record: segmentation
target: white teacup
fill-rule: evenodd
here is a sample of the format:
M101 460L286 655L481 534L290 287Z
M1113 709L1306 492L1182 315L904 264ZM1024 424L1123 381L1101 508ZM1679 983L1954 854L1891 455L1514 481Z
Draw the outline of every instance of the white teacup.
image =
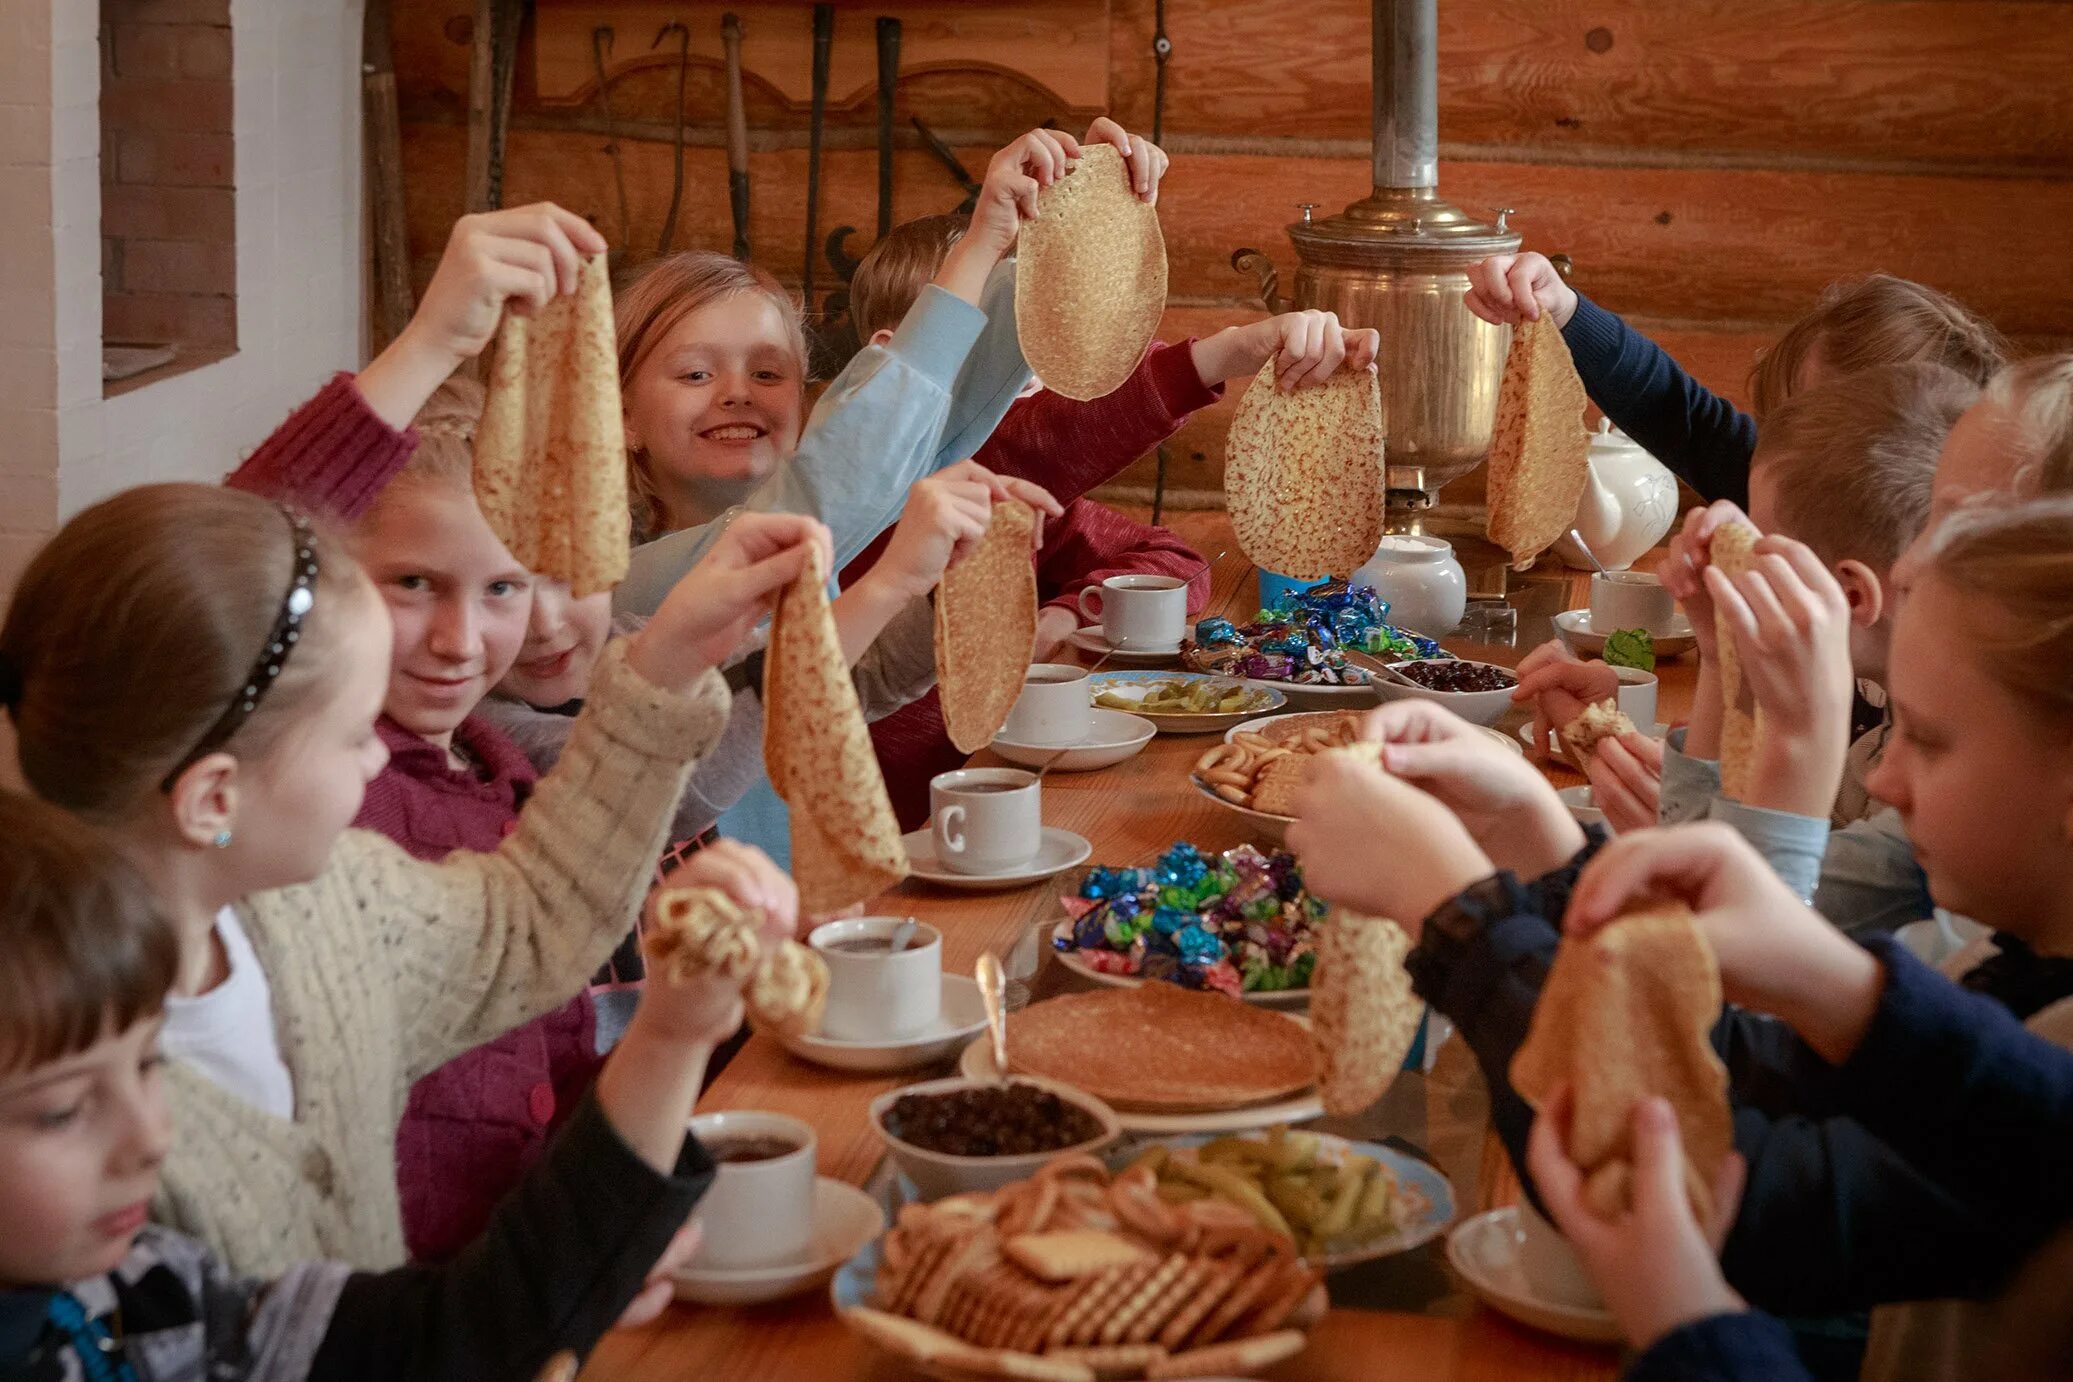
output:
M1105 579L1100 586L1083 588L1078 601L1082 616L1102 621L1106 638L1112 647L1126 651L1164 652L1177 650L1185 633L1187 598L1186 582L1174 577L1154 575L1121 575Z
M1023 688L1000 733L1010 743L1048 747L1066 747L1083 743L1092 729L1092 710L1086 669L1067 664L1041 663L1028 667Z
M1607 635L1621 630L1639 628L1653 635L1664 635L1669 631L1675 614L1675 599L1654 573L1620 571L1593 575L1590 587L1590 625L1593 632Z
M719 1163L715 1181L701 1199L693 1219L702 1226L702 1240L692 1265L719 1270L765 1267L804 1262L812 1245L817 1143L813 1127L798 1119L778 1113L732 1110L695 1116L690 1130ZM752 1155L780 1142L790 1147L779 1155ZM729 1151L746 1155L730 1160Z
M1644 735L1650 734L1657 721L1658 679L1654 673L1635 668L1621 666L1614 668L1620 683L1617 693L1618 706Z
M1540 1299L1578 1309L1603 1309L1603 1298L1565 1237L1524 1199L1518 1205L1518 1261L1522 1274Z
M942 936L934 927L918 925L904 950L891 952L888 942L906 919L891 917L863 917L825 923L811 931L807 942L829 967L829 988L819 1034L834 1041L889 1042L916 1035L934 1025L940 1016Z
M1035 774L1017 769L983 768L947 772L931 779L932 835L938 857L951 872L976 875L1006 873L1031 862L1041 849L1040 785Z

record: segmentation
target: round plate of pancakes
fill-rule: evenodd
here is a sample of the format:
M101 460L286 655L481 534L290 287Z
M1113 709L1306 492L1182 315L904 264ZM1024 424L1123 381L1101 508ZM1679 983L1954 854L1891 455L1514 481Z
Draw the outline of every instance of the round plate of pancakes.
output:
M1080 1088L1111 1105L1126 1130L1145 1134L1239 1131L1322 1116L1317 1084L1321 1065L1307 1023L1298 1017L1210 993L1157 983L1061 995L1008 1015L1009 1072L1034 1074ZM973 1078L998 1078L989 1040L981 1039L966 1050L959 1069Z

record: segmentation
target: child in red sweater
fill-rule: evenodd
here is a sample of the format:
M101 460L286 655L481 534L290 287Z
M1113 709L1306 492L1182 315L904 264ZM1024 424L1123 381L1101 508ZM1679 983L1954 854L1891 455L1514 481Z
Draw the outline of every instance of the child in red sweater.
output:
M1084 403L1044 390L1036 380L973 458L992 471L1042 483L1065 507L1064 517L1048 522L1037 558L1040 610L1032 661L1048 661L1079 626L1078 598L1083 589L1120 574L1162 574L1188 580L1188 612L1193 615L1206 603L1210 584L1206 560L1168 529L1144 523L1082 496L1173 435L1192 413L1222 397L1224 381L1254 376L1270 358L1277 359L1277 381L1285 390L1324 381L1344 362L1361 368L1372 362L1380 345L1377 331L1344 329L1328 311L1286 313L1171 346L1155 341L1134 373L1112 394ZM851 284L852 316L865 342L886 341L967 227L967 217L946 215L918 219L893 229L863 259ZM965 756L948 741L936 692L932 693L870 726L893 804L904 829L915 829L928 817L928 780L963 765ZM842 573L844 587L869 568L887 540L882 536Z

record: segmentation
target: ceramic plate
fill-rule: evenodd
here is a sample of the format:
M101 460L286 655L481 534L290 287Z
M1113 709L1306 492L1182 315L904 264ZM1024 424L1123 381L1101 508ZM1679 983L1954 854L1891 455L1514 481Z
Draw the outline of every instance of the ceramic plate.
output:
M1586 658L1601 657L1608 633L1595 630L1592 625L1590 611L1586 609L1565 611L1556 615L1554 621L1559 635L1572 653ZM1657 658L1675 658L1693 649L1696 641L1690 619L1681 611L1674 615L1668 632L1651 638Z
M1068 747L1025 745L997 736L990 746L994 754L1009 762L1032 769L1062 771L1093 771L1110 766L1137 754L1157 731L1149 717L1095 707L1091 712L1090 734L1078 744Z
M871 1248L886 1226L883 1211L871 1196L853 1185L822 1175L815 1182L813 1244L803 1263L764 1268L715 1270L687 1267L674 1274L676 1298L706 1305L744 1305L770 1301L818 1287L861 1250Z
M1235 726L1223 736L1226 743L1234 742L1240 733L1258 733L1275 742L1298 733L1309 723L1336 719L1341 712L1312 712L1307 714L1261 717L1243 722ZM1477 726L1478 731L1516 752L1523 752L1523 745L1501 731L1493 728ZM1521 736L1530 739L1530 733Z
M1479 1298L1498 1311L1527 1326L1570 1339L1593 1343L1618 1343L1623 1338L1613 1317L1606 1310L1581 1308L1540 1298L1526 1279L1518 1261L1519 1236L1516 1207L1504 1207L1484 1212L1461 1223L1450 1236L1447 1245L1448 1261Z
M1138 711L1129 712L1152 723L1161 733L1182 734L1220 732L1258 716L1268 715L1287 706L1287 698L1281 690L1232 678L1193 672L1170 671L1097 673L1090 677L1090 695L1106 691L1135 699L1141 698L1146 688L1161 682L1203 682L1239 686L1254 692L1264 691L1271 698L1268 703L1251 710L1228 713L1181 714Z
M1156 1135L1201 1133L1206 1134L1252 1131L1280 1123L1296 1124L1323 1116L1322 1100L1314 1087L1275 1101L1229 1109L1186 1113L1156 1113L1116 1108L1117 1119L1126 1132ZM997 1080L1001 1077L992 1055L990 1038L982 1036L967 1047L959 1063L959 1072L971 1079ZM1301 1018L1285 1014L1293 1021L1303 1022Z
M1557 795L1580 825L1604 825L1610 831L1605 814L1595 803L1591 786L1584 784L1560 789Z
M1077 976L1108 986L1135 988L1146 981L1140 977L1104 972L1087 963L1077 950L1059 950L1054 947L1051 953L1066 968ZM1307 1004L1311 996L1311 988L1251 992L1241 995L1245 1001L1268 1007L1301 1007ZM1054 926L1051 933L1052 941L1071 940L1073 924L1069 918Z
M1228 801L1199 776L1191 773L1189 779L1191 785L1217 807L1244 820L1251 831L1254 841L1284 846L1287 827L1294 823L1294 818L1262 812Z
M1110 663L1127 666L1153 666L1170 665L1179 661L1181 647L1178 643L1166 649L1128 649L1116 648L1111 645L1102 626L1093 626L1078 630L1066 639L1069 645L1080 651L1103 659Z
M1092 854L1092 844L1077 833L1044 826L1038 857L1020 868L1001 874L963 874L948 870L937 857L931 830L926 827L903 836L913 877L946 887L971 891L1003 890L1036 883L1085 862Z
M986 1021L978 987L973 978L945 972L941 977L941 1013L935 1025L912 1037L886 1042L839 1041L814 1034L791 1036L776 1030L769 1031L791 1052L805 1061L833 1069L865 1073L887 1073L935 1065L955 1058L971 1038L985 1029Z
M1429 1162L1386 1144L1351 1140L1320 1132L1319 1164L1337 1167L1350 1155L1363 1155L1386 1165L1396 1178L1400 1199L1399 1224L1394 1230L1359 1243L1340 1247L1312 1261L1313 1265L1335 1270L1411 1250L1443 1235L1458 1211L1449 1179ZM1197 1147L1210 1140L1208 1134L1162 1139L1172 1147ZM1133 1157L1142 1147L1133 1146L1128 1150ZM1264 1140L1248 1133L1248 1140Z
M1368 707L1379 703L1380 695L1373 684L1351 686L1314 685L1246 678L1243 683L1249 687L1281 691L1292 708L1308 710L1324 710Z

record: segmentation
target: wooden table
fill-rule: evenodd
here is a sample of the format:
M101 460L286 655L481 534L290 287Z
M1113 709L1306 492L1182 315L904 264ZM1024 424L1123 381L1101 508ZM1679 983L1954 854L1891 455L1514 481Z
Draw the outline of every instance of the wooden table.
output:
M1569 1343L1530 1331L1477 1304L1452 1277L1436 1244L1330 1278L1334 1307L1305 1353L1268 1375L1276 1378L1339 1379L1611 1378L1616 1373L1614 1351ZM908 1375L903 1366L868 1349L836 1320L823 1293L756 1308L675 1307L651 1327L607 1336L584 1376L642 1382L741 1379L888 1379ZM1188 786L1189 766L1214 737L1159 735L1137 756L1102 772L1047 775L1044 784L1044 822L1086 835L1095 846L1094 863L1146 864L1178 839L1192 841L1208 852L1247 842L1241 822ZM845 1075L794 1060L773 1039L753 1036L702 1098L700 1109L749 1108L790 1112L817 1127L820 1171L861 1185L873 1176L884 1151L866 1116L872 1098L929 1072L886 1077ZM1463 1217L1516 1197L1505 1153L1487 1127L1487 1095L1463 1042L1444 1042L1430 1073L1401 1078L1384 1102L1347 1131L1399 1134L1431 1152L1453 1181ZM992 950L1026 971L1044 950L1035 937L1061 917L1053 884L994 894L954 893L911 881L888 894L876 911L918 916L942 930L945 967L968 974L982 951ZM1173 525L1215 558L1210 608L1247 618L1257 598L1254 570L1237 552L1223 514L1183 514ZM1530 583L1511 596L1520 620L1512 645L1447 639L1453 651L1509 665L1552 633L1551 615L1582 600L1573 580ZM1673 662L1659 668L1662 718L1682 718L1691 696L1692 668ZM1559 786L1582 780L1561 765L1548 765ZM1046 962L1045 988L1058 982L1056 964Z

